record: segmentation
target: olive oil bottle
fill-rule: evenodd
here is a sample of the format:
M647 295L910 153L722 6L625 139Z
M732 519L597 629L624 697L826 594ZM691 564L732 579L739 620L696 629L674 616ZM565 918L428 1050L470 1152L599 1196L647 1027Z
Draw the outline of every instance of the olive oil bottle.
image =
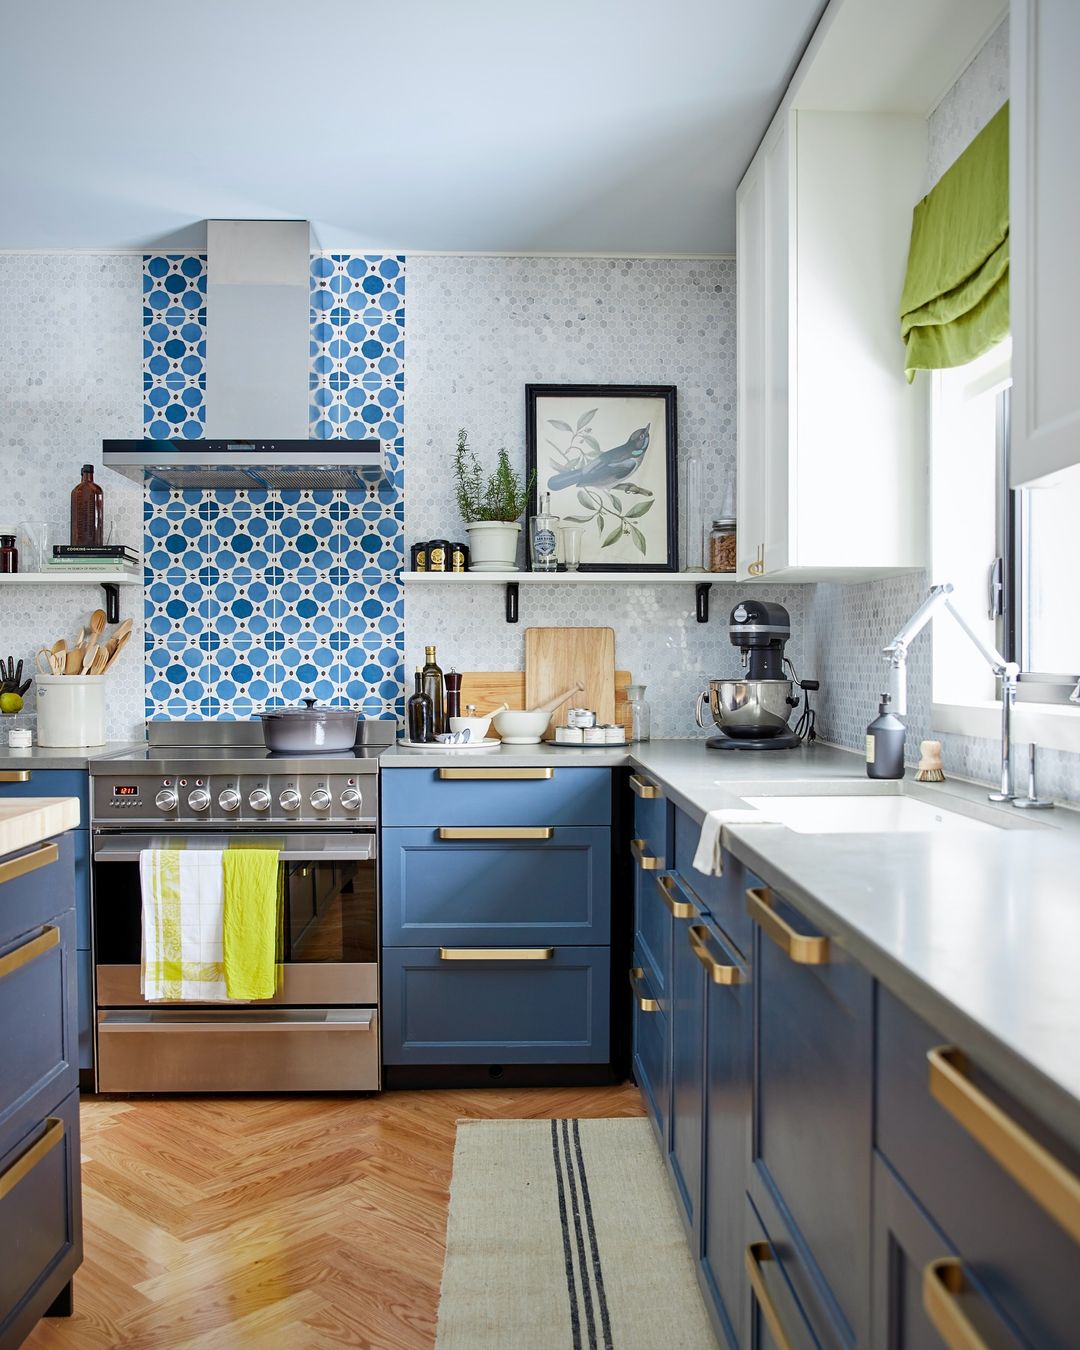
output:
M423 669L418 666L415 671L415 690L407 702L407 727L409 740L416 743L429 743L434 741L434 727L432 703L423 688Z
M444 699L444 682L443 673L436 661L436 649L434 645L425 647L426 663L422 671L422 686L424 694L430 699L432 705L434 734L443 734L447 729Z

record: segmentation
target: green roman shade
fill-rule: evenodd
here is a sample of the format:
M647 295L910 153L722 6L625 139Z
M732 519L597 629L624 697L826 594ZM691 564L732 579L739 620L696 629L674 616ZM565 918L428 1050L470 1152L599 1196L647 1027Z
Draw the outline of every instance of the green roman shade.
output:
M901 335L907 347L905 367L909 383L917 370L955 367L973 360L1009 334L1009 277L1008 107L1006 103L914 209L907 273L901 303Z

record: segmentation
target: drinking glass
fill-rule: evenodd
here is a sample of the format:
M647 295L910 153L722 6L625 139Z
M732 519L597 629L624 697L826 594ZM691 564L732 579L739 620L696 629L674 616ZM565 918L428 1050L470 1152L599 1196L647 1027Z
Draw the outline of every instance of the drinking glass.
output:
M580 564L581 546L584 531L582 526L563 526L561 530L563 559L565 563L567 571L576 572Z
M24 571L43 572L51 560L51 528L46 522L23 522L20 527L24 557Z

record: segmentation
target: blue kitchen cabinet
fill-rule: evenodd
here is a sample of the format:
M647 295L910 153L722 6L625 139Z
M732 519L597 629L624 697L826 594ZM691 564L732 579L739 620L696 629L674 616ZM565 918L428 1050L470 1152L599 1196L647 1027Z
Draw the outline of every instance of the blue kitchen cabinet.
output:
M752 1089L753 990L748 962L714 920L707 917L687 930L687 937L705 970L705 1030L703 1184L700 1214L700 1277L717 1333L734 1347L745 1344L745 1195L750 1154Z
M450 1067L494 1072L504 1066L605 1066L611 1061L612 783L610 769L498 766L479 763L444 768L386 769L381 777L382 957L383 1060L411 1071Z
M754 1350L820 1350L822 1342L815 1336L780 1258L780 1248L765 1228L762 1218L750 1201L739 1206L745 1226L742 1252L744 1323L750 1333L742 1343Z
M630 981L633 993L632 1052L633 1076L641 1092L663 1156L668 1155L671 1087L670 1072L670 1028L668 1018L652 984L639 952L635 952Z
M873 1086L872 1055L873 983L869 975L802 914L765 886L748 887L747 906L755 926L752 954L754 986L753 1107L749 1192L775 1243L780 1263L820 1341L830 1345L868 1344L869 1295L870 1191Z
M745 866L728 851L724 851L722 872L719 876L703 873L692 865L702 827L686 813L678 809L674 815L673 867L683 885L698 897L703 908L709 912L740 950L749 951L753 926L746 908L746 890L757 883Z
M700 1249L700 1213L704 1127L705 1017L705 972L691 942L696 924L700 933L701 912L672 875L666 879L671 889L660 892L672 905L672 936L670 1020L671 1028L671 1117L668 1159L680 1212L696 1260Z
M382 834L383 941L387 946L445 944L607 944L611 936L610 830L602 827L553 826L534 827L535 837L524 837L531 827L479 827L386 827Z
M876 1147L942 1236L935 1250L926 1246L920 1256L931 1302L944 1318L981 1319L1007 1327L1021 1343L1049 1350L1075 1346L1080 1325L1080 1283L1073 1277L1080 1268L1080 1160L971 1060L885 989L877 986ZM953 1260L934 1277L924 1270L930 1260Z
M70 1281L81 1260L81 1233L77 1045L76 925L73 904L73 839L68 834L0 858L0 1024L10 1032L0 1042L0 1346L18 1346L48 1309L67 1310L70 1300Z
M464 948L386 947L383 959L383 1058L388 1065L569 1064L604 1064L609 1059L609 1006L610 952L608 947Z
M31 797L75 797L80 802L80 822L78 828L70 832L74 848L74 902L77 930L77 952L85 954L85 959L78 962L79 994L79 1068L89 1071L93 1068L92 981L90 955L90 886L89 778L86 770L34 769L0 771L0 799Z
M382 820L384 825L444 827L457 826L611 826L611 771L604 768L521 767L517 768L476 764L458 766L383 770L380 782Z

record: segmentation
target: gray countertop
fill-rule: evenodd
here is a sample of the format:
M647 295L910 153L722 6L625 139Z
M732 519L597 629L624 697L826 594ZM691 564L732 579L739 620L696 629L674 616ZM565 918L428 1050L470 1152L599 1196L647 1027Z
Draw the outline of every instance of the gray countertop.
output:
M109 742L100 746L81 748L56 748L35 746L24 750L11 749L4 744L0 749L0 772L25 769L86 769L92 760L112 757L140 747L143 742Z
M918 798L1000 821L1006 828L975 833L801 834L780 825L727 826L724 839L733 853L948 1039L959 1045L1073 1147L1080 1151L1080 984L1076 968L1080 942L1080 813L1065 809L1035 814L987 803L986 788L954 780L917 785L909 775L901 790ZM434 767L465 762L513 767L544 765L635 767L662 785L668 799L699 823L710 810L743 805L742 795L819 795L849 791L896 792L901 784L868 782L860 755L821 745L791 752L708 751L701 739L651 742L591 750L520 746L468 757L393 749L381 758L383 767Z

